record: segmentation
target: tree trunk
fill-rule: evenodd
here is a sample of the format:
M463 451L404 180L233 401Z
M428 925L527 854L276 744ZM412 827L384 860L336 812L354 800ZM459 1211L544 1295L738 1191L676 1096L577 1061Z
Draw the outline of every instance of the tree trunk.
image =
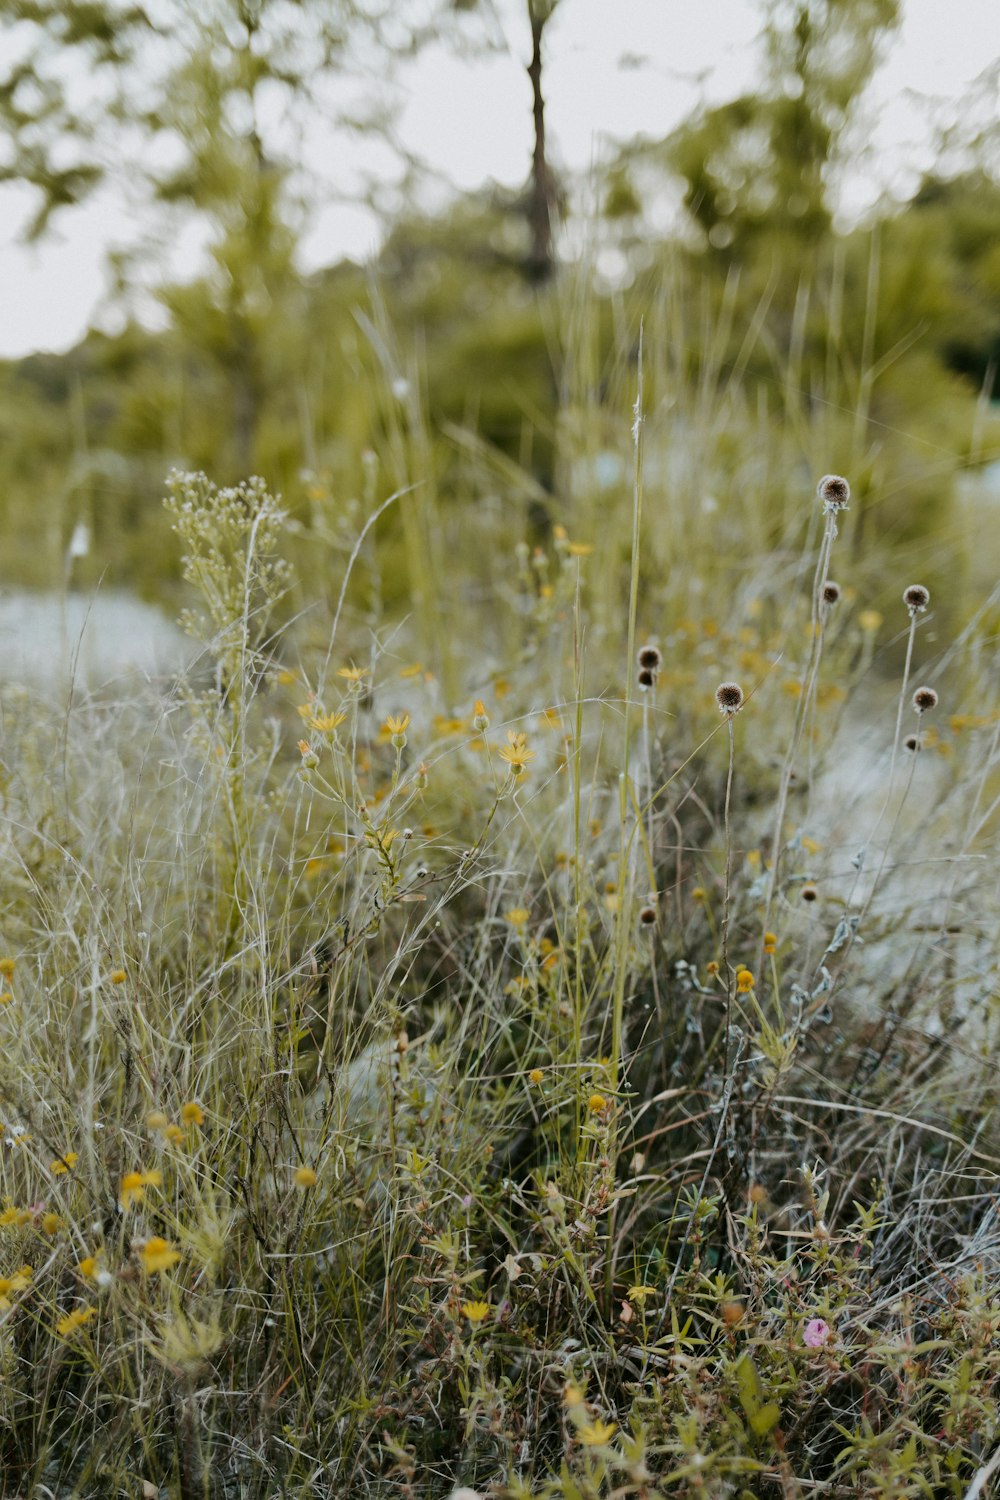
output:
M537 5L528 0L528 6L532 40L532 58L527 70L532 86L534 139L528 217L531 239L531 247L526 266L526 272L531 282L540 283L550 278L555 266L553 247L553 187L546 156L544 101L542 89L542 41L545 28L554 7L547 5Z

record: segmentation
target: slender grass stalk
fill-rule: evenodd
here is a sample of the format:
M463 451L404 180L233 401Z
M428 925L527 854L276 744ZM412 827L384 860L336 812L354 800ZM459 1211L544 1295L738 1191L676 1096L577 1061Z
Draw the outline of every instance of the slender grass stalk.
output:
M802 677L792 731L783 761L773 827L771 868L765 898L757 966L759 972L763 957L763 933L770 929L784 846L784 823L791 780L817 682L823 647L823 592L828 580L833 544L837 536L837 513L839 505L827 504L825 527L815 570L812 591L810 650ZM821 488L830 478L821 482Z
M643 399L644 358L643 351L643 327L640 323L637 357L636 396L633 411L634 468L626 664L625 714L622 768L620 782L619 906L616 923L616 947L621 958L627 945L631 890L629 850L632 844L628 833L629 801L626 789L630 773L631 718L638 605L643 499L643 434L645 417ZM613 1085L617 1090L622 1066L624 1001L627 966L619 961L612 1008L611 1069Z

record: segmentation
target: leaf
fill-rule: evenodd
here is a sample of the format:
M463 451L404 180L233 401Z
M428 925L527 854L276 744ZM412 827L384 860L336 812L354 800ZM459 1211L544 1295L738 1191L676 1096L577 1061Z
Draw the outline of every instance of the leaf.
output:
M780 1420L780 1409L777 1403L766 1401L763 1383L750 1355L745 1353L740 1357L735 1367L738 1394L741 1405L755 1435L762 1437L770 1433Z
M780 1420L781 1414L779 1406L774 1402L769 1402L761 1407L749 1417L751 1427L755 1435L763 1437L770 1433L777 1425Z

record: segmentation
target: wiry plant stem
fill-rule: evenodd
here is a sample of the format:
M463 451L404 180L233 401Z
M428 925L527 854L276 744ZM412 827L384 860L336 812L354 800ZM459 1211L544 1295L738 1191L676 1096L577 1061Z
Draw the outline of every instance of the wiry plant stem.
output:
M778 883L783 847L784 822L790 785L797 755L819 671L823 648L822 607L823 591L828 579L833 543L837 535L836 513L828 511L813 583L811 620L812 632L809 655L802 680L792 732L783 763L773 833L771 868L763 915L758 963L759 968L763 958L763 933L770 928L772 910Z

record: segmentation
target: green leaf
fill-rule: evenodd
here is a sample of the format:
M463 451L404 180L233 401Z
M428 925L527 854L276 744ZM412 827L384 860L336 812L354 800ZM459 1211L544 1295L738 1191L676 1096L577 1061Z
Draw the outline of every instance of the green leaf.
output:
M780 1420L780 1409L777 1403L766 1401L766 1395L761 1377L749 1354L744 1353L736 1363L735 1372L740 1403L755 1435L762 1437L770 1433Z
M749 1415L750 1426L755 1435L763 1437L770 1433L777 1425L780 1420L781 1414L779 1406L774 1402L770 1402L760 1407L754 1414Z

